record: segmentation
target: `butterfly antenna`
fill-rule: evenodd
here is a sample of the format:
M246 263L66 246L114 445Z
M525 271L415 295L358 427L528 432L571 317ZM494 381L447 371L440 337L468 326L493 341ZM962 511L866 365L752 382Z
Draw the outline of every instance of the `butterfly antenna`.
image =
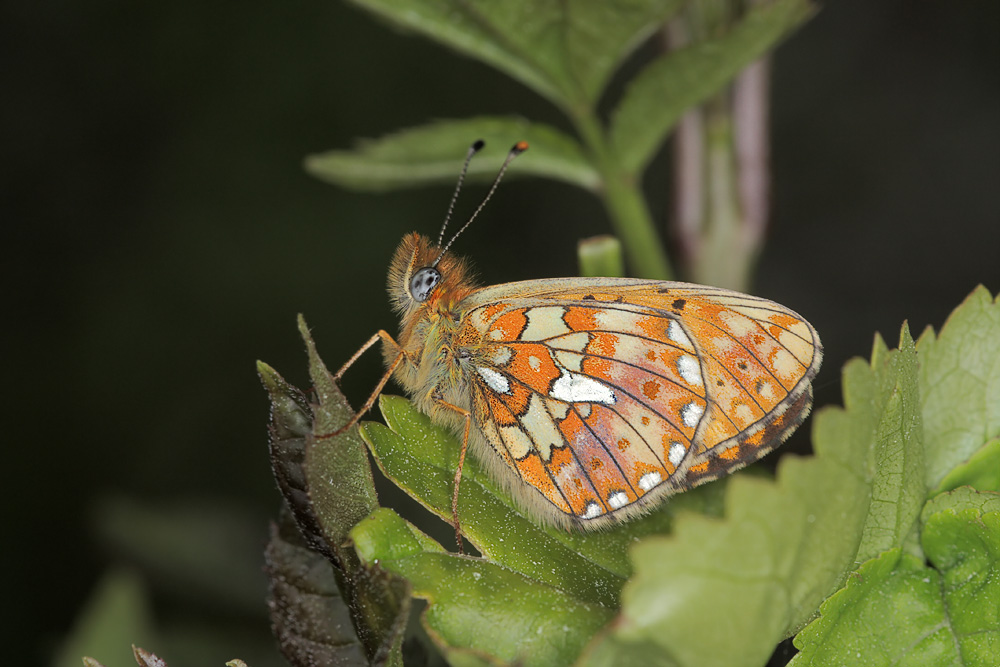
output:
M506 171L513 159L528 149L529 145L526 141L520 141L511 148L492 185L486 196L464 225L456 232L442 249L440 253L431 266L434 267L439 263L443 256L462 232L472 223L483 209L496 190ZM443 228L442 231L442 237L438 241L443 240Z
M485 143L481 138L472 144L469 148L458 178L456 186L449 204L447 212L440 231L437 245L440 246L443 241L446 228L451 218L459 193L461 189L471 161L472 157L484 147Z

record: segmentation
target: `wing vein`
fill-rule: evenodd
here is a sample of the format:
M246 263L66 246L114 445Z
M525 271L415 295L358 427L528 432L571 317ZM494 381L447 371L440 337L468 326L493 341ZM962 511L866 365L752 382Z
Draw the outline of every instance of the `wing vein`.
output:
M607 409L617 417L637 436L650 451L656 460L666 469L666 462L657 452L644 436L617 410L610 406L601 406L606 409Z
M639 494L635 490L624 471L618 463L617 459L602 439L586 421L580 414L575 405L573 407L574 412L594 438L600 446L608 455L621 475L625 482L635 495L639 498Z

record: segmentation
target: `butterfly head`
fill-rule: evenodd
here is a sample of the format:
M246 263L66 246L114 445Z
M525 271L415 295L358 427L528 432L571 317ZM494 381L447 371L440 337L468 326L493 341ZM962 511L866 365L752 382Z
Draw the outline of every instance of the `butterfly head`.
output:
M476 218L494 193L512 160L529 148L527 142L520 141L511 148L489 191L478 207L459 230L445 244L445 232L472 157L484 147L484 141L478 140L469 148L464 162L436 244L432 244L426 237L413 233L405 237L397 250L390 267L388 285L390 300L405 322L411 322L415 313L421 309L431 312L452 313L454 304L474 289L465 262L449 253L450 246Z
M406 319L421 308L447 308L471 290L469 270L465 261L448 252L441 254L441 249L425 237L416 233L406 235L397 249L391 264L388 279L388 290L393 307Z

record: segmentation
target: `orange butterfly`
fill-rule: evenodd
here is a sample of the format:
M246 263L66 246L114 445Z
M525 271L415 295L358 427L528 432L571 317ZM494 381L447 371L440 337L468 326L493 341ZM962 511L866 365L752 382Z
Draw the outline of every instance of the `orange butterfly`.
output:
M436 246L416 232L403 238L389 269L388 290L402 323L398 341L380 330L335 374L337 379L367 349L381 339L388 371L358 415L367 411L390 376L394 376L433 422L449 425L462 435L462 448L454 485L453 518L459 536L457 505L461 469L468 446L526 513L542 521L567 527L597 528L647 512L668 496L717 478L753 462L782 443L807 415L811 405L811 381L821 365L822 349L816 330L798 314L771 301L723 289L682 283L620 278L574 278L535 280L477 288L470 281L466 264L448 249L464 228L442 247L444 228ZM483 203L466 223L468 227L493 192L511 159L528 147L524 141L514 146ZM467 160L483 145L479 141L470 150Z

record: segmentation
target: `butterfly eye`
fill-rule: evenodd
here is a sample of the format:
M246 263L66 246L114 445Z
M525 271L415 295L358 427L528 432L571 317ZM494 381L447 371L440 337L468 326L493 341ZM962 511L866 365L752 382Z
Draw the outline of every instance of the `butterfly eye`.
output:
M427 300L434 288L441 281L441 275L439 271L432 267L426 267L417 271L411 279L409 288L410 293L414 300L421 303Z

